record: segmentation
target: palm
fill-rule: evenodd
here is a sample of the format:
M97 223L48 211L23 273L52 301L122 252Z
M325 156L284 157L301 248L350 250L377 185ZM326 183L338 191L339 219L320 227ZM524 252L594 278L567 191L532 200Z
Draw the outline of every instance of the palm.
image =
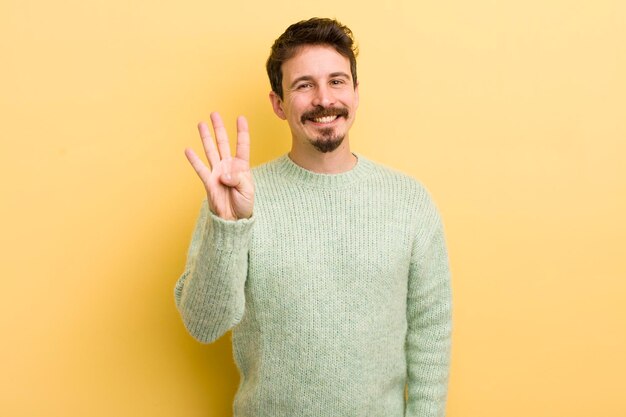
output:
M237 149L235 157L231 156L229 143L225 128L219 114L211 113L211 120L215 133L217 145L215 144L205 123L199 123L198 128L210 167L206 166L198 156L190 149L186 149L185 153L189 161L204 184L210 209L215 215L228 220L235 220L245 218L249 218L252 214L254 195L254 187L249 165L249 135L247 123L244 117L239 117L237 121Z
M249 169L248 162L238 158L222 161L215 166L209 176L208 183L205 187L206 188L209 205L212 211L220 217L228 219L236 219L248 217L246 208L252 205L250 200L252 196L243 194L239 189L222 184L220 179L223 173L228 172L240 172L249 174Z

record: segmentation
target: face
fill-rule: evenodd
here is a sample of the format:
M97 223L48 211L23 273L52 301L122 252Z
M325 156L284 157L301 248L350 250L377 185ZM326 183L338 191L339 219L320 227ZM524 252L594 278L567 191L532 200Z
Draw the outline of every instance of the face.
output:
M354 88L349 59L336 52L333 47L322 45L303 46L296 55L282 64L283 81L283 100L271 91L270 97L275 113L282 119L287 121L290 127L294 146L314 147L319 152L329 152L335 150L348 136L349 129L353 124L358 103L358 88Z

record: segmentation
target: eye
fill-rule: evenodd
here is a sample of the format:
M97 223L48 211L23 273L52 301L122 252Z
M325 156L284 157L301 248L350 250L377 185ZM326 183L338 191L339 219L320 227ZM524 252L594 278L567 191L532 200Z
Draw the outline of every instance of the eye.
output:
M302 84L298 84L296 87L297 90L304 90L312 87L312 83L301 83Z
M335 86L339 86L345 84L345 81L341 79L332 79L330 82L331 85Z

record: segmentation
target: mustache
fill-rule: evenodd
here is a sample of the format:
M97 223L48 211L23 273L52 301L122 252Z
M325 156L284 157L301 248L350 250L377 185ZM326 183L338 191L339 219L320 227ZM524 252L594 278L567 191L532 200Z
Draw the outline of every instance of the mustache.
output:
M302 124L307 120L312 120L316 118L331 116L337 116L347 118L349 114L348 109L344 107L330 107L326 108L321 106L315 108L302 114L301 119Z

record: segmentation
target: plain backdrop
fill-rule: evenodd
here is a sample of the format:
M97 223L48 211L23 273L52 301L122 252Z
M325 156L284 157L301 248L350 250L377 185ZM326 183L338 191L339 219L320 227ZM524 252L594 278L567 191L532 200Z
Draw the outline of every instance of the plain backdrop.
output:
M182 151L187 145L201 151L195 124L219 109L233 135L237 114L248 116L252 138L252 164L257 165L289 151L289 129L271 111L264 65L272 42L290 23L314 16L336 17L354 30L359 46L360 109L351 136L354 151L420 179L429 189L443 214L450 254L454 303L454 331L448 417L620 417L626 415L625 378L626 370L626 164L626 3L620 0L438 1L335 2L326 0L297 4L292 1L172 1L68 0L61 2L2 0L0 7L0 146L1 192L0 415L13 417L136 416L229 416L238 381L229 334L211 346L200 345L187 335L173 303L173 286L183 269L187 247L204 192Z

